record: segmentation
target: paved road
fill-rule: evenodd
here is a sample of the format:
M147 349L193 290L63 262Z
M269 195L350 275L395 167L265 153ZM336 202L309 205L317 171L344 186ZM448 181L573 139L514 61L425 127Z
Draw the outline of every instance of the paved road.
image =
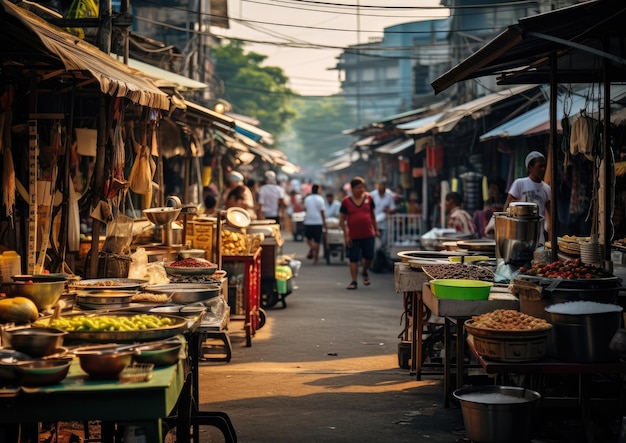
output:
M402 329L402 296L393 292L393 274L371 274L372 284L365 287L360 280L356 292L345 289L350 280L347 265L335 257L330 265L313 263L305 258L307 250L305 242L293 242L289 236L282 250L287 254L294 254L303 264L295 283L296 289L288 296L286 309L271 309L267 311L267 323L252 340L252 347L246 347L241 321L230 322L230 333L234 349L230 363L204 362L200 369L201 409L226 411L234 422L240 442L398 442L453 442L464 435L461 411L456 408L444 408L441 376L430 376L419 381L398 365L397 347ZM203 430L203 439L215 441L214 434Z

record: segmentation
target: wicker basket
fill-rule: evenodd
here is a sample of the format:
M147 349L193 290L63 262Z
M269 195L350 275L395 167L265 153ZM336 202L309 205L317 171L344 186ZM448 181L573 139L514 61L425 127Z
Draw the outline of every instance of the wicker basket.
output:
M490 330L473 327L473 320L466 320L465 327L472 336L471 339L477 352L482 356L490 359L505 362L527 362L541 359L547 354L548 344L548 339L551 334L551 329L535 330L510 331L498 330Z

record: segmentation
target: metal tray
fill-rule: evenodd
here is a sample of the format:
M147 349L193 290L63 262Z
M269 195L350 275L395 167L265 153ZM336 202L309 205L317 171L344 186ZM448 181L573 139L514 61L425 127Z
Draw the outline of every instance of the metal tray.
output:
M472 251L490 251L495 252L496 244L495 240L473 239L475 240L465 240L457 241L457 245L458 247Z
M183 333L187 328L188 323L186 318L179 316L154 313L150 314L162 318L169 318L173 320L173 324L167 327L129 331L88 332L84 331L76 332L68 332L64 339L64 343L72 342L75 343L85 342L92 343L123 343L165 339ZM96 313L91 314L82 312L82 313L69 314L69 316L75 315L98 316L131 317L137 315L137 312Z
M82 280L71 284L70 288L79 290L90 291L117 290L131 290L140 288L140 287L148 282L145 280L122 278L100 278L98 279L92 279Z
M216 272L218 266L206 267L177 267L164 265L165 269L168 274L181 275L211 275Z

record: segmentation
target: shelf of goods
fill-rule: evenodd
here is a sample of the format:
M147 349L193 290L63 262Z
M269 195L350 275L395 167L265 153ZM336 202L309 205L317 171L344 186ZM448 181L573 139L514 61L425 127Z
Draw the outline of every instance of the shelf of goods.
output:
M246 337L246 346L250 348L252 339L260 325L261 260L262 248L258 248L252 255L226 255L222 256L222 269L228 273L228 304L231 308L231 321L243 320Z

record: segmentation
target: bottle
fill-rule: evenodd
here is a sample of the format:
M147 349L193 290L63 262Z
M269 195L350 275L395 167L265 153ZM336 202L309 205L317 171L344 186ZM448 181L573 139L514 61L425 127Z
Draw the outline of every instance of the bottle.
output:
M144 430L140 426L129 424L124 426L123 443L147 443L146 436Z
M0 281L6 282L11 281L11 277L17 275L21 275L21 258L17 252L13 251L4 251L0 256Z

